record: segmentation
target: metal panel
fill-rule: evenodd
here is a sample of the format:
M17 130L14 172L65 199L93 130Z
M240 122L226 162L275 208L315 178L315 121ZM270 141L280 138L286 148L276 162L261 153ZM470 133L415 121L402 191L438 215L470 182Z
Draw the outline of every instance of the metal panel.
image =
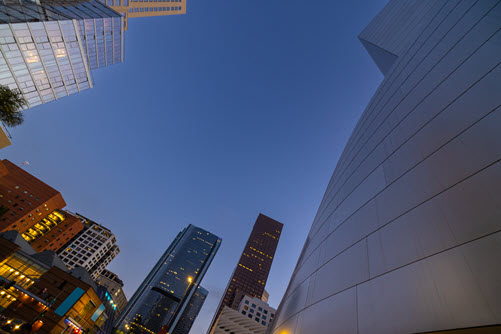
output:
M497 265L501 256L500 236L501 226L501 106L501 96L498 91L501 78L501 3L496 0L405 1L391 0L361 34L360 38L396 55L383 81L358 122L340 158L315 217L290 285L277 313L283 313L272 326L272 333L336 332L335 326L327 327L336 318L344 333L412 333L497 324L501 316L501 266ZM357 304L346 296L354 291L357 296ZM384 54L372 51L372 55L387 61ZM297 318L297 328L286 321ZM355 315L358 327L352 326Z

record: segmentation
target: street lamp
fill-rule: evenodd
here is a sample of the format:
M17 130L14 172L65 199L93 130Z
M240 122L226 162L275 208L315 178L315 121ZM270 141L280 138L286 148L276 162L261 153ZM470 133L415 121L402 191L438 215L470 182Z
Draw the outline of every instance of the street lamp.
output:
M169 328L177 316L179 312L181 305L181 303L185 295L187 294L190 287L193 281L193 278L190 276L188 276L187 280L189 284L181 297L179 304L176 307L175 311L173 315L169 320L167 324L168 325L165 325L166 330L169 330ZM167 332L168 334L170 333L168 332Z

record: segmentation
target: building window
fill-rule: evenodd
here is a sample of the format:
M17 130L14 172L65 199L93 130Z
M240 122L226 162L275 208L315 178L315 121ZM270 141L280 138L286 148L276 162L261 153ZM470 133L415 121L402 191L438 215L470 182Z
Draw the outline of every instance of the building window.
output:
M256 304L252 304L252 308L256 308Z
M248 300L247 300L245 300L245 304L247 304L248 306L249 302Z
M261 321L262 325L266 325L266 322L265 321Z
M242 311L242 314L245 315L246 315L246 311Z
M258 307L258 310L261 311L263 310L262 307Z

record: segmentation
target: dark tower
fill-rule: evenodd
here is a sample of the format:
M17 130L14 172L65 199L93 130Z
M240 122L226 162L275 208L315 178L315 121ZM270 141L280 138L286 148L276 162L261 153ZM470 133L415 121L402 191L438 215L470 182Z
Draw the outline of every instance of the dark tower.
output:
M225 305L233 309L237 309L240 302L245 295L262 298L275 253L279 240L283 226L283 224L262 214L259 214L236 268L235 269L220 303L209 330L211 330Z

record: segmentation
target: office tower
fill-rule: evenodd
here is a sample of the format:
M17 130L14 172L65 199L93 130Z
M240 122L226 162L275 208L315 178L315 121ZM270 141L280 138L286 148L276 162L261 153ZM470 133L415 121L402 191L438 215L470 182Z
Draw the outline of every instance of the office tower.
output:
M107 289L111 295L117 306L117 316L122 312L127 304L127 299L124 293L123 288L124 283L116 274L106 269L105 269L97 276L96 282Z
M182 314L177 326L176 326L172 334L189 334L190 330L204 303L208 295L208 291L202 287L200 285L194 293L187 306Z
M155 1L149 0L100 0L104 3L105 1L107 5L119 13L124 17L124 29L127 30L128 26L128 18L159 16L186 14L186 0L159 0Z
M0 84L15 89L19 89L26 100L29 108L91 88L93 85L90 71L123 61L124 56L123 43L123 17L97 0L42 0L37 2L26 0L13 1L1 0L0 6Z
M359 120L334 171L277 314L271 333L390 334L441 332L454 329L455 333L501 332L501 265L501 196L501 93L501 3L494 1L471 1L391 0L364 30L359 37L384 75L384 79Z
M96 293L91 281L79 278L65 270L65 266L53 251L45 251L37 254L16 230L0 233L0 307L2 311L2 329L10 331L20 331L19 326L26 322L32 324L34 332L42 334L57 333L98 332L107 333L102 331L106 318L105 310L106 306Z
M56 250L82 230L83 226L77 218L61 210L66 204L59 191L54 189L14 164L7 160L1 160L0 165L0 231L16 230L39 252L46 250Z
M245 295L261 298L265 290L265 286L282 230L283 224L260 213L254 225L254 226L237 265L230 280L216 312L208 332L212 329L224 306L227 306L233 309L237 309L240 302Z
M61 248L58 250L58 254L69 269L80 266L86 269L94 280L97 278L106 267L118 254L121 251L116 243L116 237L109 229L77 213L75 215L80 219L84 227L82 231L80 232Z
M235 310L225 305L210 334L225 334L229 333L250 334L265 334L268 328L273 320L276 310L260 299L255 297L251 297L246 295L241 301L237 309Z
M161 331L172 334L181 316L187 307L194 293L198 287L220 246L221 240L217 236L190 224L187 228L180 232L150 272L131 298L125 310L119 317L116 323L116 327L125 332L136 333L157 333Z

